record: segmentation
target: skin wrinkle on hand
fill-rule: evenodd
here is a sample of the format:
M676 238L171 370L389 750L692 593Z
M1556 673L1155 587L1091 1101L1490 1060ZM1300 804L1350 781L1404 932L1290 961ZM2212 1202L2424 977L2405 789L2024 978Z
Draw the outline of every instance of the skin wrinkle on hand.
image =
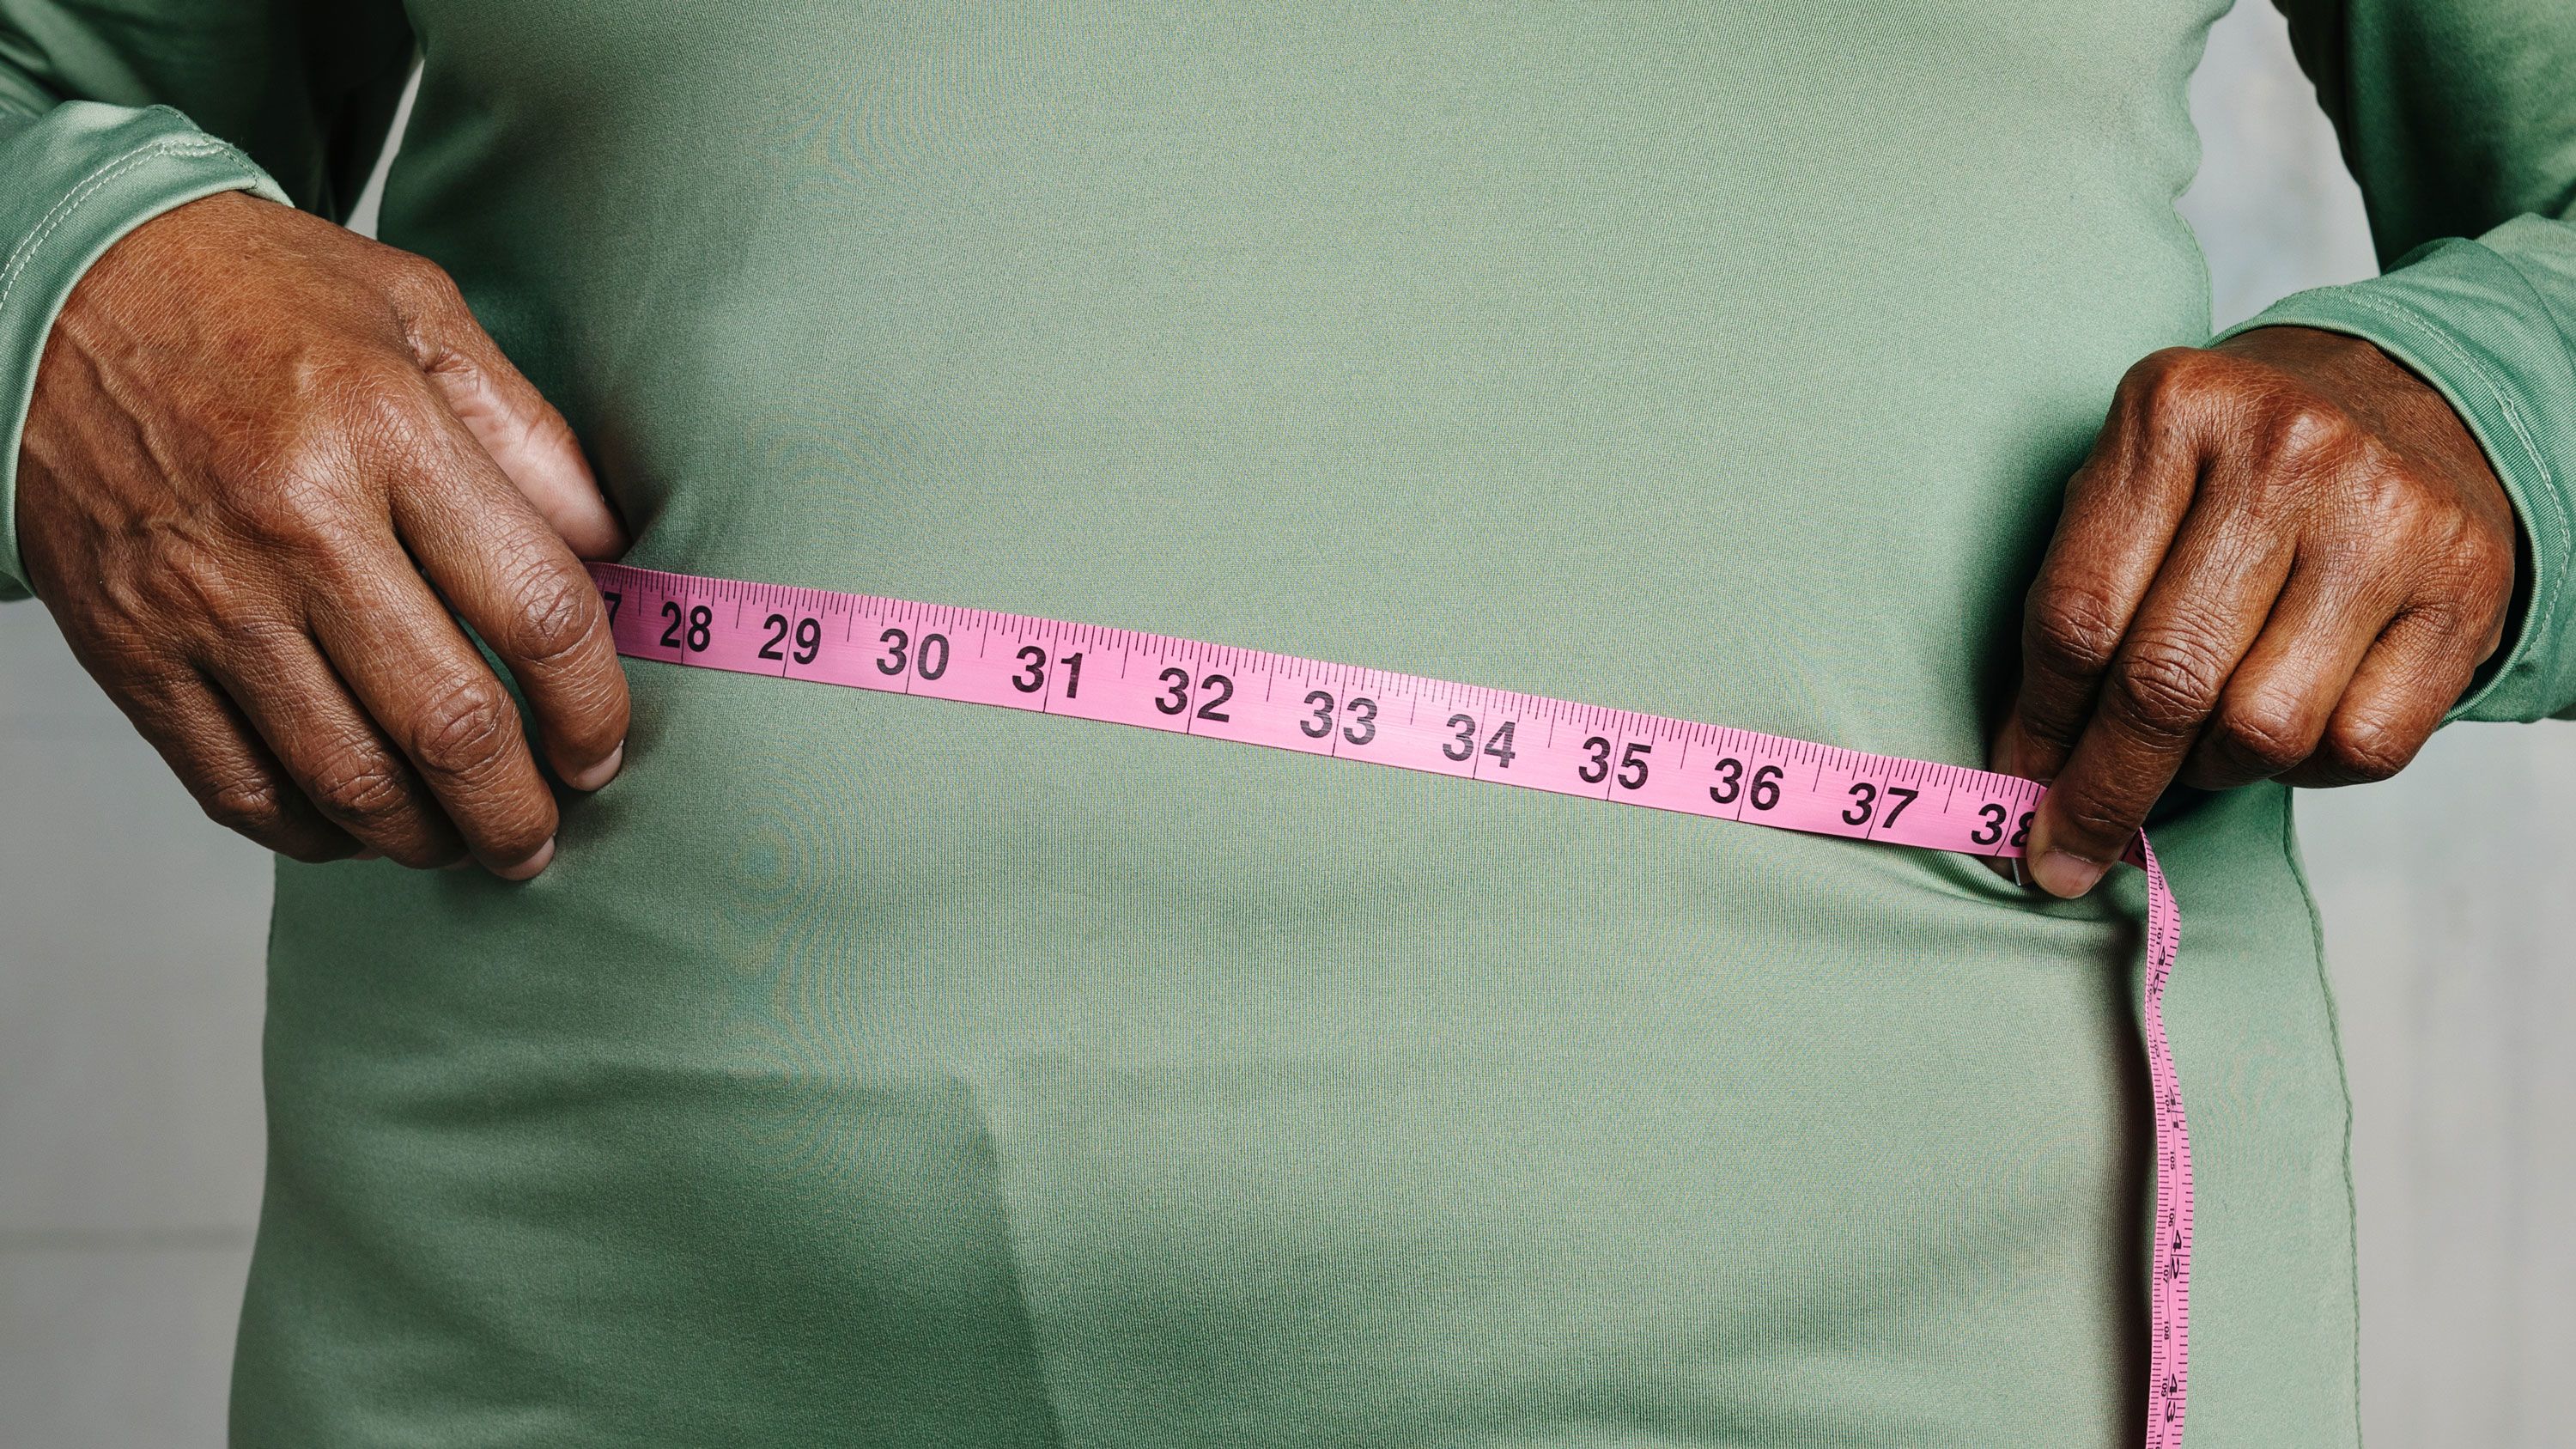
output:
M298 860L380 855L417 868L476 861L507 880L535 876L551 861L557 810L511 696L450 617L450 606L494 648L525 695L542 757L571 788L598 789L621 767L628 700L598 599L574 552L612 558L625 539L565 424L486 337L446 278L425 262L288 207L230 191L176 208L129 233L88 269L48 339L26 427L17 507L28 574L78 656L217 821ZM425 339L442 375L428 374L415 339Z
M2021 685L1993 752L1994 767L2051 783L2033 828L2032 876L2053 895L2080 896L2100 881L2170 783L2220 790L2267 778L2318 787L2383 779L2408 763L2501 640L2515 586L2515 521L2501 481L2440 392L2365 340L2301 327L2250 330L2209 349L2168 349L2141 362L2123 381L2094 451L2069 483L2067 507L2029 599Z

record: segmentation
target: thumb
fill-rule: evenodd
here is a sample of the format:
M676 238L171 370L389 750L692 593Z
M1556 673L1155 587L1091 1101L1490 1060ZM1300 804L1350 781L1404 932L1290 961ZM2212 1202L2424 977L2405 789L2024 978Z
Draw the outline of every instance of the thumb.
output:
M455 331L463 335L439 338L425 359L425 370L455 416L500 469L530 501L576 556L588 560L611 560L625 552L627 533L600 489L567 421L503 355L483 330L468 318Z

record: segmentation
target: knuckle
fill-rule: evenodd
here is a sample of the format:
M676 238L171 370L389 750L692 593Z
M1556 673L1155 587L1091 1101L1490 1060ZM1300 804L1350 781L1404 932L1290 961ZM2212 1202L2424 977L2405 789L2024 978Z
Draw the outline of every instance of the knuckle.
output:
M2277 399L2264 417L2264 432L2279 453L2294 455L2323 450L2342 441L2350 425L2340 410L2318 399L2302 396Z
M2360 714L2333 722L2322 749L2335 776L2360 783L2376 782L2396 775L2411 761L2417 743L2389 720L2368 714Z
M2254 422L2256 453L2271 466L2264 471L2269 477L2308 472L2325 465L2354 459L2357 431L2351 419L2335 406L2306 395L2274 398Z
M323 504L312 508L293 537L283 541L296 569L308 579L345 580L361 571L363 561L373 552L382 530L372 526L356 510L335 504Z
M2510 586L2519 565L2514 536L2457 507L2425 508L2425 518L2402 539L2394 541L2399 548L2432 561L2429 577L2443 596L2461 604L2463 613L2480 611L2491 603L2501 608L2501 596Z
M408 814L411 805L410 792L402 771L383 755L371 749L351 749L319 766L307 784L307 792L328 816L363 832L379 828Z
M388 289L400 303L418 310L439 310L462 306L461 291L451 274L441 265L417 253L397 252L390 263Z
M420 452L429 430L431 405L426 386L415 369L389 358L350 368L337 382L333 405L334 424L345 440L345 450L360 457L406 459Z
M2437 589L2408 603L2403 616L2411 630L2419 631L2419 637L2438 647L2452 644L2461 636L2478 631L2488 621L2489 613L2449 590Z
M282 835L293 820L282 791L268 778L252 776L217 780L206 785L198 796L202 810L215 823L264 844Z
M265 447L240 467L237 485L226 495L232 514L254 540L266 545L300 548L323 540L344 526L353 460L335 429L308 423Z
M510 638L500 641L510 656L540 667L563 663L595 639L605 619L596 590L587 579L564 570L542 567L530 570L516 590L516 613L510 624Z
M438 366L450 360L453 355L447 343L462 327L474 327L470 310L454 277L438 264L416 254L402 253L395 258L386 289L411 360L420 367Z
M2153 351L2132 365L2122 379L2121 392L2151 406L2165 406L2189 400L2208 384L2213 372L2225 365L2225 359L2204 349L2176 346Z
M2491 591L2509 585L2517 568L2516 549L2510 538L2495 530L2476 526L2463 517L2449 531L2441 549L2455 569L2475 586Z
M2211 712L2224 681L2224 669L2215 652L2199 639L2186 635L2156 634L2133 639L2107 684L2106 697L2135 728L2160 739L2174 739L2192 732Z
M2295 702L2272 694L2259 694L2241 702L2231 702L2222 713L2217 736L2227 751L2238 760L2257 767L2266 775L2280 774L2295 767L2308 756L2312 747Z
M2375 442L2363 442L2341 488L2349 519L2373 541L2390 548L2407 549L2420 545L2425 535L2446 532L2456 521L2445 519L2419 476Z
M518 741L519 720L515 709L497 684L487 680L452 683L433 694L413 721L414 757L425 771L452 780L470 780L486 775Z
M2034 664L2060 673L2084 676L2098 674L2112 660L2122 634L2121 618L2112 600L2095 588L2073 583L2049 582L2037 587L2031 596L2026 642Z

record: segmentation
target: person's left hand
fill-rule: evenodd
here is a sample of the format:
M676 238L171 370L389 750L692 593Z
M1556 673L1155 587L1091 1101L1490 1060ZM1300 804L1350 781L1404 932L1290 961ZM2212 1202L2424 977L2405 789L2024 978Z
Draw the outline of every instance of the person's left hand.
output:
M2500 641L2515 588L2517 537L2510 502L2476 442L2438 391L2368 342L2319 330L2281 327L2251 330L2209 349L2171 348L2148 356L2125 376L2090 456L2069 482L2062 517L2026 606L2022 680L1993 752L1994 769L2050 782L2026 841L2035 882L2058 897L2085 894L2121 855L2171 781L2217 790L2275 777L2306 787L2381 780L2406 766Z

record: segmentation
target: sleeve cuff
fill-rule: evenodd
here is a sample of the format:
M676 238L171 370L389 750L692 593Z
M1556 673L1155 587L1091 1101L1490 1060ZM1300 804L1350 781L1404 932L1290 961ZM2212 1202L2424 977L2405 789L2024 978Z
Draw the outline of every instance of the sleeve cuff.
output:
M2571 483L2576 483L2576 360L2546 292L2509 255L2533 247L2544 275L2570 265L2576 236L2563 224L2525 217L2476 240L2450 239L2421 248L2378 279L2295 294L2220 336L2278 324L2342 332L2371 341L2441 390L2481 445L2515 508L2529 574L2522 620L2446 719L2531 721L2576 704L2576 640L2570 640Z
M46 338L65 299L93 261L135 226L189 201L226 190L248 190L283 204L288 198L271 178L239 150L201 131L175 110L66 102L24 126L0 132L0 237L9 247L0 261L0 601L29 596L15 529L15 476L25 417Z

